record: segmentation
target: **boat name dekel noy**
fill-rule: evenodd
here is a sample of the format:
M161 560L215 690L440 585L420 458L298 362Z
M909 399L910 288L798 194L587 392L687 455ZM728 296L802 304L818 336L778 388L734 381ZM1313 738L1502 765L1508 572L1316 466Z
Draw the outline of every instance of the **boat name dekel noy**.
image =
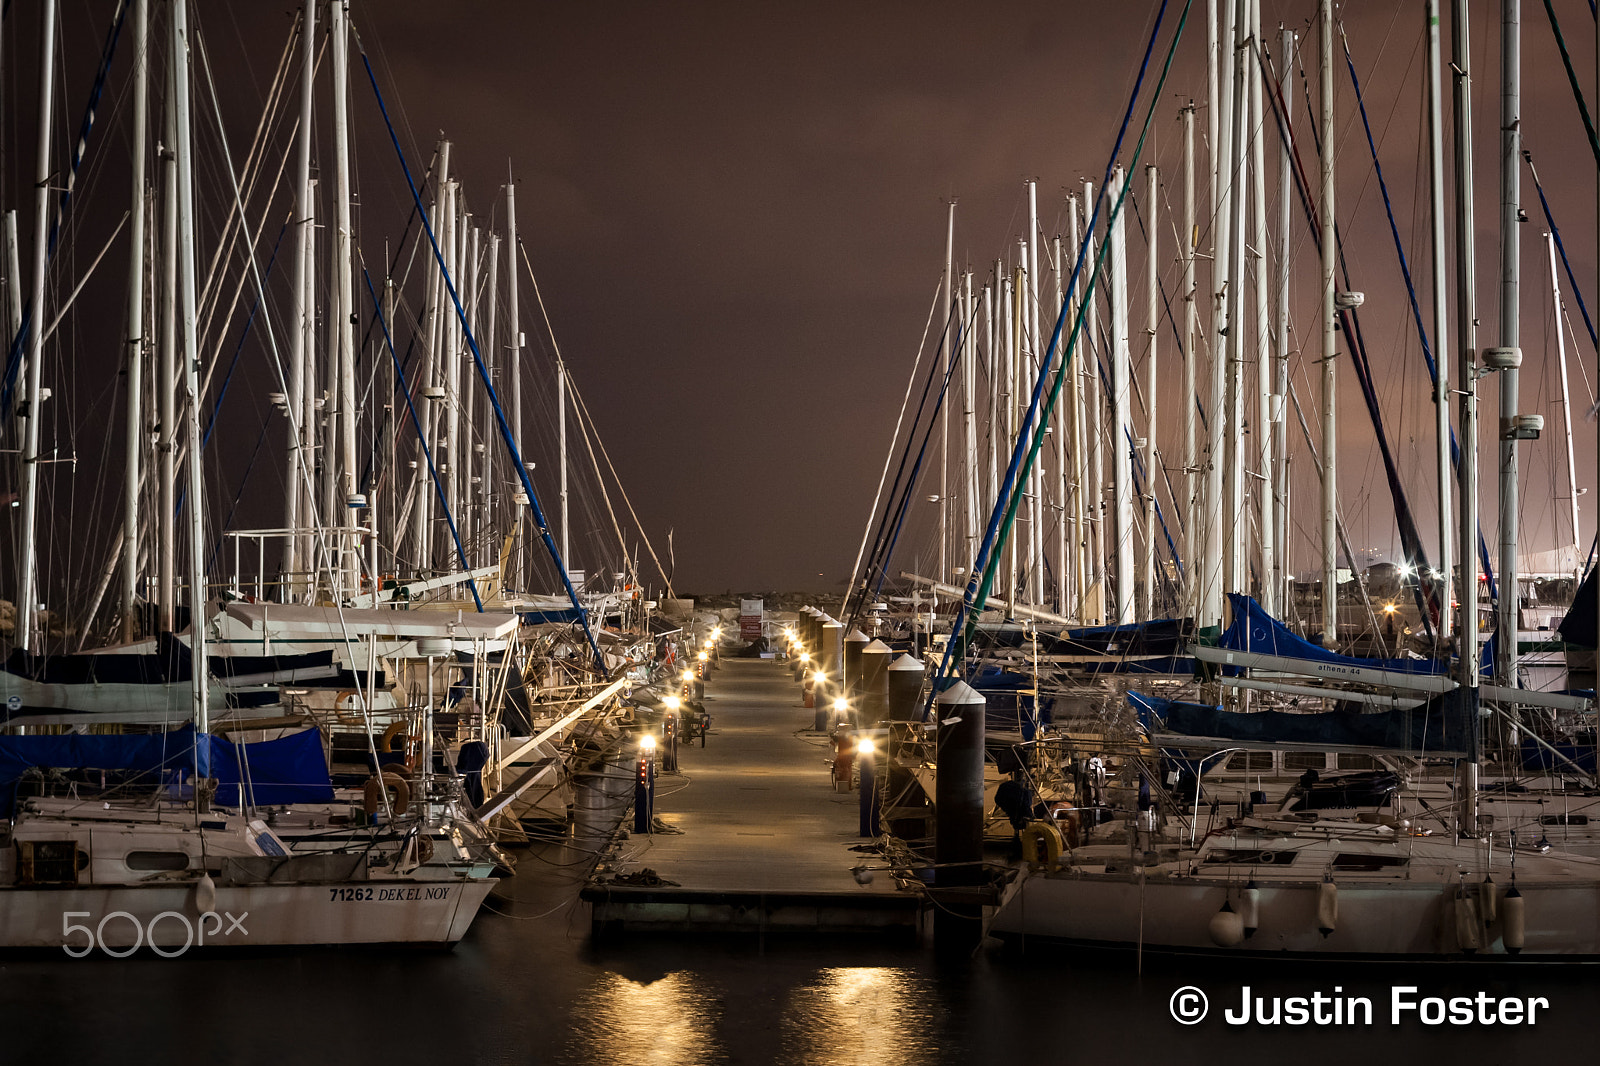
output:
M1548 1010L1551 1002L1545 997L1498 996L1481 991L1472 996L1439 997L1420 995L1417 986L1392 986L1389 997L1389 1025L1421 1022L1424 1026L1536 1026L1542 1010ZM1369 997L1344 995L1342 986L1335 986L1331 994L1318 990L1307 996L1255 995L1251 985L1242 986L1237 1006L1225 1006L1221 1014L1225 1023L1232 1026L1314 1025L1332 1027L1373 1025L1376 1017L1381 1018ZM1193 985L1174 991L1168 1005L1174 1020L1189 1026L1203 1020L1208 1012L1207 996Z

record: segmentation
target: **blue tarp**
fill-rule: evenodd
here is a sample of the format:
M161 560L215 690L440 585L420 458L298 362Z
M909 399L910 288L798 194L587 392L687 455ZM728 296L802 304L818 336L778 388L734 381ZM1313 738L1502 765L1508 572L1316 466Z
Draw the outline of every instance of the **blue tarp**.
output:
M1152 731L1239 741L1242 745L1274 743L1293 744L1313 748L1334 745L1379 748L1416 755L1444 751L1472 753L1475 749L1475 721L1478 696L1477 689L1455 689L1414 708L1369 712L1338 710L1327 712L1270 711L1230 712L1219 707L1171 700L1130 691L1127 696L1145 728Z
M1228 597L1232 607L1232 622L1220 637L1219 644L1225 649L1326 663L1341 666L1422 675L1444 675L1450 671L1450 663L1418 658L1385 659L1344 656L1299 637L1267 613L1251 596L1229 593Z
M533 625L547 623L577 623L582 620L581 613L574 607L564 609L525 611L517 612L520 623L526 625Z
M16 785L27 771L37 766L65 770L109 770L128 778L174 771L181 777L192 776L196 761L196 733L191 725L171 732L141 735L0 736L0 816L9 816L13 810ZM219 784L216 801L221 806L240 806L240 784L248 781L248 793L258 805L332 801L333 792L319 732L312 728L271 741L241 745L208 734L199 755Z

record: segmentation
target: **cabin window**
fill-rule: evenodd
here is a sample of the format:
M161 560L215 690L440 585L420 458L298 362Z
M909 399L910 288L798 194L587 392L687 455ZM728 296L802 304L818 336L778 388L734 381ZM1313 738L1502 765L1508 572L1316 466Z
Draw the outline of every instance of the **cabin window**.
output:
M1283 763L1284 769L1289 770L1325 769L1327 760L1325 753L1314 751L1291 751L1285 753Z
M1338 768L1342 770L1369 770L1378 768L1378 762L1374 756L1356 753L1338 753L1337 758Z
M130 870L144 872L171 871L179 871L187 869L189 865L189 857L185 852L162 851L134 851L127 854L125 862Z
M1580 814L1564 814L1562 815L1545 815L1540 817L1539 821L1542 826L1585 826L1589 824L1588 816Z
M1335 870L1372 872L1384 869L1406 866L1408 862L1408 857L1357 853L1340 853L1334 857L1332 866Z
M1234 754L1230 757L1226 765L1226 770L1236 772L1259 771L1269 771L1273 768L1272 751L1241 751Z
M1294 862L1300 852L1293 850L1263 850L1248 848L1220 848L1208 853L1202 860L1202 864L1255 865L1288 865Z

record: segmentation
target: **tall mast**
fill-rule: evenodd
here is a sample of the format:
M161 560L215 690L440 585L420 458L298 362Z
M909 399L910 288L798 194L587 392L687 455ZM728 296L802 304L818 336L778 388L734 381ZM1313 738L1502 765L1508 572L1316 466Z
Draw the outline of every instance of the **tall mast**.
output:
M350 527L359 516L349 510L357 489L356 385L354 364L353 235L350 177L348 96L348 0L335 0L329 6L332 62L335 165L335 189L334 280L338 296L338 426L340 489L334 502L335 511L323 517L325 522ZM360 552L355 534L346 534L339 537L340 555L337 561L340 589L347 596L360 592Z
M941 582L949 582L952 576L949 569L950 518L949 511L949 404L944 402L941 406L941 453L939 503L939 570ZM953 250L953 230L956 203L953 199L948 206L947 238L943 286L944 323L941 346L943 357L941 364L941 379L948 380L954 357L951 333Z
M1295 33L1280 27L1281 63L1277 84L1286 130L1279 140L1278 232L1276 286L1276 313L1273 373L1273 421L1271 425L1273 453L1279 459L1273 476L1275 564L1277 569L1270 577L1285 605L1289 602L1288 528L1289 463L1288 444L1289 337L1290 236L1292 164L1287 129L1292 113L1293 92L1285 91L1293 61Z
M965 482L962 493L965 523L962 556L969 575L977 555L980 518L979 513L980 504L975 413L975 392L977 387L975 309L972 272L968 270L963 273L962 296L962 391L963 399L962 418Z
M568 444L566 428L567 400L567 388L564 361L558 353L556 359L558 405L559 479L561 543L563 560L570 564L568 481Z
M1067 613L1074 619L1083 620L1090 579L1086 555L1087 545L1087 518L1084 494L1087 481L1087 456L1084 420L1083 391L1081 385L1082 368L1085 362L1084 353L1090 350L1086 344L1080 344L1073 365L1064 367L1067 372L1067 385L1072 419L1070 512L1072 524L1073 571L1075 600ZM1080 253L1079 200L1074 193L1068 197L1069 243L1075 256ZM1084 275L1080 274L1079 286L1069 297L1074 305L1072 315L1077 316L1084 288Z
M144 446L144 417L142 407L144 351L146 347L144 270L146 205L145 186L148 115L148 0L134 0L132 16L134 24L133 126L129 270L126 352L126 408L121 602L120 606L122 642L132 642L136 635L135 606L139 571L138 548L140 521L141 454Z
M1183 227L1180 248L1183 272L1182 289L1182 360L1183 386L1181 396L1184 440L1183 479L1184 554L1188 561L1185 571L1179 612L1193 616L1195 611L1196 573L1199 567L1197 521L1198 420L1197 415L1195 331L1197 318L1195 258L1198 240L1195 199L1194 104L1192 100L1182 110L1184 187L1183 192Z
M1227 432L1235 428L1226 425L1229 410L1227 358L1229 311L1234 296L1227 272L1231 262L1233 183L1233 106L1221 107L1220 92L1213 95L1217 131L1212 212L1213 259L1212 264L1211 384L1208 417L1209 443L1206 456L1205 535L1202 550L1195 555L1202 582L1198 623L1201 627L1220 626L1223 615L1223 583L1229 562L1224 544L1224 475ZM1233 86L1236 34L1236 0L1227 0L1218 52L1218 89Z
M1274 380L1269 355L1272 350L1268 314L1267 230L1265 189L1263 80L1252 63L1246 82L1249 89L1249 125L1251 133L1251 178L1254 262L1255 360L1257 375L1257 407L1255 433L1261 476L1255 481L1260 548L1260 581L1262 605L1269 614L1277 615L1278 607L1274 576L1276 568L1276 545L1274 535L1274 501L1273 396ZM1259 0L1251 0L1250 56L1263 53Z
M189 92L188 38L186 0L174 0L172 10L174 105L176 110L178 201L179 310L187 445L187 501L189 564L188 568L194 727L198 735L209 733L207 650L205 636L207 624L207 592L205 580L205 514L200 427L199 423L200 389L196 304L195 229L192 153L188 98Z
M310 185L311 143L314 97L316 0L305 0L301 29L301 87L300 114L296 137L296 158L293 188L296 196L295 231L291 239L294 253L291 298L291 340L289 377L285 408L287 416L287 471L285 479L285 527L292 530L301 524L300 506L304 491L303 469L309 470L312 464L302 458L307 424L303 417L306 355L312 342L312 326L309 320L315 316L308 299L307 268L313 245L308 233L313 224ZM282 600L292 602L291 590L298 585L297 573L308 568L300 555L300 537L291 534L284 540Z
M1332 63L1332 0L1320 0L1320 100L1322 136L1320 219L1322 278L1322 519L1322 626L1324 647L1335 648L1337 639L1337 539L1336 535L1337 471L1335 296L1335 150Z
M1085 440L1087 451L1088 488L1085 503L1087 527L1088 562L1092 600L1088 608L1091 618L1084 620L1099 624L1106 616L1106 597L1103 504L1102 424L1106 413L1101 398L1097 348L1099 333L1098 302L1088 296L1086 322L1087 343L1081 346L1080 379L1084 382ZM1092 182L1084 183L1085 252L1083 261L1092 267L1096 260L1096 235L1092 226L1094 197ZM1086 279L1082 291L1089 292Z
M1227 465L1224 477L1226 500L1221 518L1224 526L1225 591L1239 592L1246 588L1246 537L1245 472L1244 363L1246 355L1246 320L1244 312L1246 212L1249 175L1247 168L1248 108L1248 68L1245 51L1249 30L1249 0L1235 0L1234 32L1231 39L1233 86L1228 188L1230 235L1226 279L1226 392L1228 408L1225 423L1224 453Z
M38 467L42 414L42 350L46 318L44 304L46 285L52 143L56 0L44 0L41 13L41 51L39 109L38 113L32 289L28 332L27 383L20 415L24 423L22 435L21 550L19 554L15 631L17 647L24 651L33 651L33 632L37 614L36 572L37 558Z
M1056 574L1057 595L1054 607L1056 613L1064 616L1068 609L1067 512L1066 440L1068 423L1066 406L1058 404L1054 413L1055 472L1049 483L1053 499L1056 519ZM1055 294L1053 309L1059 314L1064 306L1065 298L1063 286L1063 252L1061 239L1058 234L1053 241L1054 254L1053 271Z
M1027 184L1029 217L1028 256L1029 286L1026 298L1027 339L1026 343L1029 391L1043 369L1043 359L1039 323L1040 289L1042 270L1040 263L1038 244L1039 229L1037 203L1037 181L1029 180ZM1029 499L1030 533L1029 537L1030 549L1029 570L1031 575L1032 603L1039 606L1044 603L1044 578L1043 481L1042 460L1033 464L1030 473L1031 494Z
M1125 221L1125 213L1117 211L1109 226L1110 283L1107 290L1110 300L1111 366L1110 380L1112 411L1110 425L1115 516L1114 530L1115 542L1114 604L1109 614L1115 625L1134 622L1133 496L1129 432L1131 425L1131 373L1129 303ZM1127 178L1120 166L1113 172L1112 184L1105 190L1109 202L1115 203Z
M496 376L497 344L498 264L500 237L491 231L487 255L488 261L486 343L480 345L480 351L492 377ZM490 445L495 431L495 422L492 407L485 403L483 411L484 424L481 431L485 446L481 469L480 487L484 528L492 534L496 527L493 511L494 499L494 456L497 450ZM563 525L562 557L570 563ZM496 559L498 553L492 553L491 560ZM563 499L563 517L565 513L565 503Z
M1454 102L1458 364L1461 384L1459 418L1461 460L1459 489L1460 509L1458 552L1461 568L1458 633L1458 682L1463 688L1474 689L1478 686L1478 564L1475 550L1478 537L1477 374L1474 359L1476 349L1475 252L1473 193L1469 13L1467 0L1452 0L1452 65L1454 76ZM1467 765L1467 826L1473 832L1476 828L1478 763L1475 756Z
M1451 515L1451 486L1453 479L1450 452L1448 304L1446 270L1447 264L1443 149L1442 76L1439 0L1426 0L1427 42L1430 238L1432 274L1433 350L1435 358L1434 390L1436 451L1436 477L1438 488L1438 524L1440 559L1436 584L1439 595L1439 638L1442 648L1452 629L1450 606L1454 569L1452 559L1455 530Z
M1146 314L1148 343L1146 400L1147 408L1147 428L1144 462L1145 497L1144 502L1145 545L1141 615L1147 621L1154 617L1156 560L1157 447L1158 333L1157 288L1158 226L1157 222L1158 172L1154 165L1146 165L1146 188L1148 245L1146 263Z
M1502 15L1500 228L1501 264L1499 311L1501 348L1514 349L1520 346L1519 296L1520 286L1520 0L1501 0ZM1512 360L1499 375L1499 597L1497 601L1495 675L1499 685L1516 687L1519 590L1518 585L1518 467L1516 427L1519 401L1519 370Z
M167 97L164 110L165 142L161 153L162 175L162 238L160 244L160 261L162 270L160 347L158 354L157 406L159 425L158 448L160 463L157 524L159 541L157 604L159 632L170 633L176 629L176 539L177 451L178 297L178 170L175 152L177 137L173 62L169 60L167 75Z
M508 180L505 188L507 220L508 347L510 366L511 414L511 433L519 455L523 454L522 415L521 358L522 334L520 328L517 257L520 246L516 222L515 199L515 180L508 160ZM516 544L515 564L510 567L518 588L522 587L525 577L523 543L520 538ZM522 471L512 471L513 478L520 478ZM511 512L520 517L520 506ZM563 549L563 560L569 558Z

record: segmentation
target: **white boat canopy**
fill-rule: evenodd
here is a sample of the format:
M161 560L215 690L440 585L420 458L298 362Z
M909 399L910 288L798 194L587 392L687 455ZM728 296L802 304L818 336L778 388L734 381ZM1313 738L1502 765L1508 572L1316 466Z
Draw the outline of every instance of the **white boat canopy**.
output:
M323 607L258 603L228 603L224 609L227 615L269 638L343 640L349 637L375 636L394 640L437 639L461 640L506 638L518 630L518 616L511 612L480 613L468 610L445 611Z

